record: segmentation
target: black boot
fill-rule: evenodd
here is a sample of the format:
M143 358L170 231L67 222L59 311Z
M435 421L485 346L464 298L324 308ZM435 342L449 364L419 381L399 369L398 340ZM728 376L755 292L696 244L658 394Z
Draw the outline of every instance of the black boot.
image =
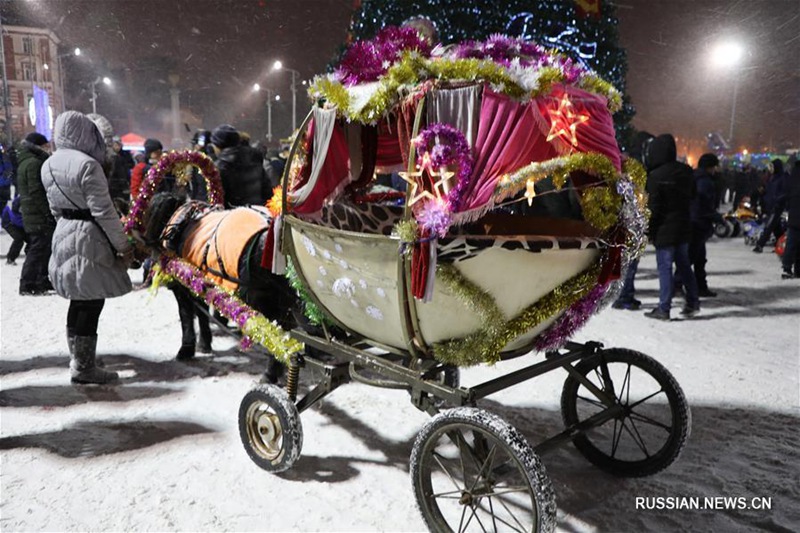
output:
M67 339L69 352L71 357L74 357L74 341L76 334L74 328L67 327ZM95 366L100 368L104 368L104 363L99 357L95 357Z
M176 357L177 360L189 360L195 357L195 346L193 342L191 345L185 345L187 344L182 345L177 354Z
M73 342L74 352L72 355L70 366L71 374L71 380L73 383L96 384L104 384L118 379L118 373L106 371L96 366L96 350L97 336L75 336Z
M194 328L194 313L191 300L186 294L184 297L178 299L179 314L182 331L182 340L181 347L176 357L179 360L186 360L195 357L195 350L196 334ZM176 297L179 295L176 291Z

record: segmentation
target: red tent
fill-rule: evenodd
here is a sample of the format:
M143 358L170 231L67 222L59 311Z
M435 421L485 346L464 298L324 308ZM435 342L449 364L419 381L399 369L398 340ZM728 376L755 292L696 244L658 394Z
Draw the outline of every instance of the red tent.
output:
M121 140L125 149L137 151L144 151L144 146L145 138L134 133L130 132L120 137Z

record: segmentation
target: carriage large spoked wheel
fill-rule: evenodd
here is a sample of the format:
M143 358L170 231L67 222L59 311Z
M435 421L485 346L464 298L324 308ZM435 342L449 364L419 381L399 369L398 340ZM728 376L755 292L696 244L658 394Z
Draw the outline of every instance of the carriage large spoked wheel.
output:
M434 417L425 425L415 441L411 457L411 473L417 502L428 528L433 532L500 531L525 532L548 532L554 530L556 517L555 496L549 479L538 457L524 438L517 430L498 417L480 409L461 407L442 412Z
M292 467L299 457L302 448L303 434L299 414L294 404L284 390L274 385L262 384L249 391L242 400L239 411L239 431L242 442L250 458L261 468L275 473L284 471Z
M574 437L573 444L592 463L611 474L627 477L637 477L651 475L666 468L678 458L690 432L690 411L682 390L667 369L650 357L635 351L623 349L607 349L576 364L576 370L610 398L620 410L618 415ZM566 426L570 427L608 409L589 388L570 375L564 384L561 400L562 417Z

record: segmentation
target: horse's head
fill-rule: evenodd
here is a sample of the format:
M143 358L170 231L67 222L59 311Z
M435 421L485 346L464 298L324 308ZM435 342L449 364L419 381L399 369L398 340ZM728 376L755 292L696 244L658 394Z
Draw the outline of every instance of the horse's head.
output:
M164 248L162 242L164 238L163 234L173 216L180 206L186 203L186 198L170 193L157 193L153 198L146 210L143 217L144 228L143 237L146 244L151 247L158 249Z

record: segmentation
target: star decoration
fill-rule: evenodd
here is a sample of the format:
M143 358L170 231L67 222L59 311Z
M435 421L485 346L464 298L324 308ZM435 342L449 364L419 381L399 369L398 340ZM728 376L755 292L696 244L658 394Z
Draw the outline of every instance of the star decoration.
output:
M413 172L398 172L398 175L409 184L409 195L408 206L411 206L424 198L434 199L435 197L428 191L424 189L418 193L418 189L420 188L420 179L422 176L422 171L417 171Z
M455 173L442 170L438 173L440 179L433 183L432 192L426 189L423 180L423 170L418 170L414 172L398 172L399 176L410 185L408 206L411 206L422 199L427 198L432 200L441 199L447 195L448 188L447 187L448 181ZM418 192L421 187L422 191ZM437 175L432 173L433 176Z
M589 115L576 114L573 109L573 105L566 93L559 103L558 109L554 110L549 110L551 121L551 127L546 139L548 142L557 137L560 137L569 142L573 147L577 147L578 143L576 133L577 126L589 120Z

